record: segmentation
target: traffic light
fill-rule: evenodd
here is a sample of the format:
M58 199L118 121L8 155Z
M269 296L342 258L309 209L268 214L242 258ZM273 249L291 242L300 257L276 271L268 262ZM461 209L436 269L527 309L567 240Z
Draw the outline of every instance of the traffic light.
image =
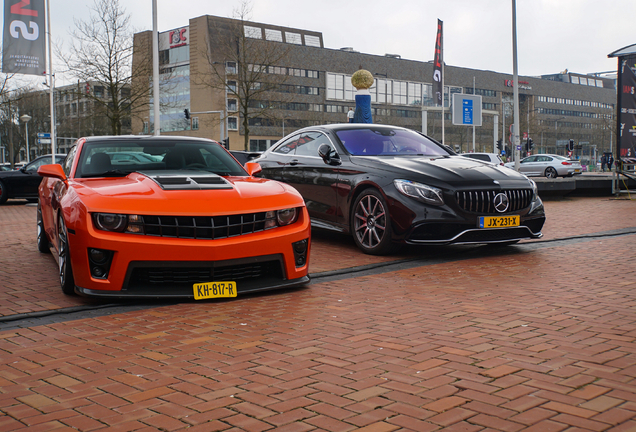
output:
M185 119L190 120L190 113L188 109L184 109L184 111Z
M525 145L526 149L526 152L529 152L530 150L530 141L529 137L526 141Z
M229 137L224 139L223 139L222 143L223 147L229 150Z
M528 140L528 151L531 151L533 149L534 145L533 141L530 137Z
M503 151L503 143L502 139L498 139L497 142L497 149L498 149L500 153L501 151L502 149Z
M573 151L574 147L574 140L572 139L570 139L568 143L568 151Z

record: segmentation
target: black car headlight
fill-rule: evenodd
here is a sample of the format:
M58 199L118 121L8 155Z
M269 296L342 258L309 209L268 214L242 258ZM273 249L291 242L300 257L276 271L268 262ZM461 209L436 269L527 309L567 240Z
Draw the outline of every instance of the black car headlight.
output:
M265 228L272 228L278 226L284 226L289 225L293 223L297 220L298 216L298 210L295 208L288 208L275 211L270 211L266 212L266 221Z
M107 213L93 213L93 219L95 227L100 230L114 232L143 233L143 220L142 216L136 215L115 214Z
M441 189L408 180L400 179L395 179L394 182L395 187L404 195L432 205L443 205L444 203Z

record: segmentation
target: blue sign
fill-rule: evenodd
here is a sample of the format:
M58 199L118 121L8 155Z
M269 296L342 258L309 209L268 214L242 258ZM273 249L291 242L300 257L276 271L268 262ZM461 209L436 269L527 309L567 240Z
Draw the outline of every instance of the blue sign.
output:
M37 137L40 138L51 138L51 137L50 133L37 133Z
M463 105L462 104L463 109L463 124L467 124L472 125L473 123L473 100L469 99L462 99Z

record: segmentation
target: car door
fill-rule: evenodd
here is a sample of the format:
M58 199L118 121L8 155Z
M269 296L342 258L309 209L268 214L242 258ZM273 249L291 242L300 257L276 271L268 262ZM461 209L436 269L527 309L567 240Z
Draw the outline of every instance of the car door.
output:
M310 217L334 223L338 217L338 197L337 190L339 171L339 165L333 165L325 163L318 153L319 147L323 144L327 144L335 151L333 144L323 132L305 132L299 137L294 154L286 168L286 181L297 189L304 198Z
M296 134L279 144L271 151L266 154L265 157L255 160L260 163L262 170L261 176L265 178L286 182L286 178L289 174L288 170L290 166L290 162L295 153L296 147L301 134Z
M50 156L39 158L38 159L28 164L20 170L20 175L17 175L14 180L15 184L14 186L15 196L23 198L37 198L38 194L38 188L42 178L37 172L37 170L41 165L50 164L52 160Z
M538 172L538 165L536 156L530 156L521 160L519 166L519 172L531 176L536 176Z

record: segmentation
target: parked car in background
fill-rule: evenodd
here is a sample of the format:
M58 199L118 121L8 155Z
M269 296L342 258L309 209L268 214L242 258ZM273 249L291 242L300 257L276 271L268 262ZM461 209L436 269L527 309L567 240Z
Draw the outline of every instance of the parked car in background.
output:
M520 160L519 165L519 172L529 176L544 176L548 178L569 177L582 173L582 167L579 161L570 159L566 157L552 154L540 154L530 156ZM504 166L514 169L516 164L513 162L508 162Z
M11 171L12 169L10 165L8 164L3 164L1 165L0 166L0 171Z
M71 150L63 165L43 165L38 171L44 178L39 188L38 227L37 245L40 252L48 252L52 244L58 263L61 288L64 293L113 298L134 297L166 298L179 297L200 299L237 296L248 292L296 286L309 282L310 222L303 199L297 191L284 183L253 177L261 169L257 163L247 163L244 169L219 143L204 139L162 136L82 137ZM118 159L119 153L144 153L144 157Z
M38 187L42 179L38 174L37 169L42 165L51 164L52 159L51 155L44 155L38 157L29 163L16 170L0 170L0 204L5 203L9 198L18 199L26 199L33 202L37 201L38 195ZM64 154L56 154L56 163L62 163L66 155Z
M499 154L493 153L478 153L474 152L472 153L465 153L461 154L461 156L470 158L483 161L489 163L497 165L505 165Z
M314 227L349 233L362 251L371 254L388 254L400 243L427 245L487 243L511 244L523 239L539 238L545 219L545 213L534 182L523 175L500 166L492 165L457 155L450 149L415 131L401 127L373 124L332 124L301 129L286 137L264 152L256 161L263 167L262 176L286 182L296 188L304 198Z

